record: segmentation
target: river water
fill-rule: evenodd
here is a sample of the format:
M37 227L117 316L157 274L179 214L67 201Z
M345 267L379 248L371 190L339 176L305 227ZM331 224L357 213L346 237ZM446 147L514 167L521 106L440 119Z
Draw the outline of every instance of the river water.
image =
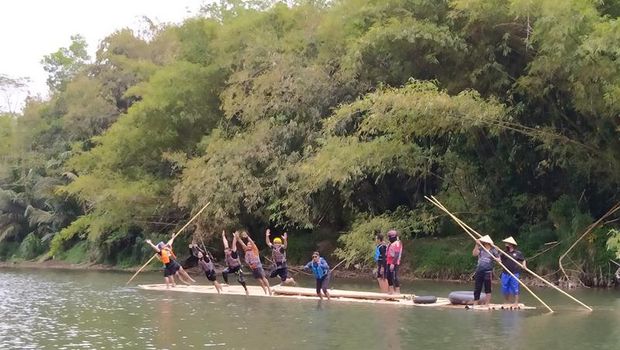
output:
M555 314L546 314L543 309L516 312L498 311L494 312L385 306L236 296L225 296L159 291L147 291L123 286L130 275L125 273L91 271L0 269L0 349L243 349L558 349L620 349L620 290L580 290L572 292L575 296L594 308L594 312L585 312L565 297L549 289L536 289L542 299L556 309ZM446 296L449 291L468 289L470 285L416 281L403 286L403 292L415 292L419 295ZM375 286L367 281L335 279L332 286L344 289L372 290ZM162 283L160 274L145 273L138 276L137 283ZM532 297L523 297L528 305L539 306ZM312 280L303 280L300 285L312 286Z

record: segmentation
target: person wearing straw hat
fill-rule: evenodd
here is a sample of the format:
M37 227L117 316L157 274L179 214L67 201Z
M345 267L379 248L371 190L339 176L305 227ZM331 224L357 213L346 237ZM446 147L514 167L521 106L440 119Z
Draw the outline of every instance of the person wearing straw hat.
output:
M501 241L504 242L506 247L505 252L512 257L514 261L504 255L501 256L501 262L516 278L516 279L507 272L503 271L500 277L502 288L502 292L507 303L519 304L519 283L517 279L520 278L521 267L526 267L524 256L521 251L517 250L517 241L511 236Z
M486 235L477 240L472 252L473 256L478 257L478 261L474 279L475 279L474 298L474 305L480 305L489 304L491 297L491 284L494 260L499 260L499 252L494 247L493 240L487 235ZM481 303L480 296L484 285L485 298Z

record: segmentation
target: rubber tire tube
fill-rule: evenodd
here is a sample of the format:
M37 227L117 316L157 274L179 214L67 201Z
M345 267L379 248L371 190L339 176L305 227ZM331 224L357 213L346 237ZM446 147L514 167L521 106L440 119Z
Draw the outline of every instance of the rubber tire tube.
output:
M460 305L464 305L473 304L474 298L473 291L454 291L449 294L448 298L452 304ZM480 299L484 299L485 297L485 293L481 293L480 298Z
M431 304L436 303L437 299L437 297L435 296L415 296L413 302L416 304Z

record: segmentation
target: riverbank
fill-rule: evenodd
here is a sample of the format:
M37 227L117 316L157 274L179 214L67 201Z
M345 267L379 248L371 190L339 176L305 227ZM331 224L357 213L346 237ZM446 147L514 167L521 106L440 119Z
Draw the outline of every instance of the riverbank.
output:
M467 237L459 236L435 237L418 238L404 241L405 249L405 257L400 269L400 279L409 282L420 280L471 283L477 260L471 254L472 243ZM36 259L30 260L20 259L14 256L8 261L0 262L0 267L85 270L134 272L151 256L152 252L131 255L131 259L117 259L108 264L88 262L90 256L87 244L79 243L52 259L48 254L43 254ZM354 266L339 265L340 259L333 253L336 246L336 242L324 240L318 243L299 237L289 248L289 266L292 275L308 273L300 271L303 264L308 260L303 257L309 256L320 245L330 265L339 267L334 272L334 277L339 278L364 279L374 280L372 268L363 268L358 265ZM528 261L528 266L541 275L553 282L557 282L558 273L547 260L544 264L538 259L533 261ZM545 286L541 281L524 276L523 282L530 286ZM154 262L145 270L150 271L160 271L160 263ZM582 285L576 280L562 287L573 287ZM599 285L599 287L613 287L615 283L611 281L606 285ZM187 257L187 253L179 256L181 263ZM179 246L185 246L188 242L178 241ZM202 274L197 270L189 270L193 274ZM216 256L216 260L222 261L222 256ZM225 267L218 265L218 272ZM499 267L496 271L499 276Z
M0 262L0 268L35 269L99 271L107 271L133 273L139 269L139 266L126 268L102 264L90 263L85 263L79 264L56 260L48 260L43 262L29 261L6 261ZM332 272L334 278L340 278L362 280L366 279L370 280L374 280L373 271L370 269L354 269L338 268ZM404 282L426 281L447 282L469 284L473 281L471 279L429 278L421 277L409 272L404 272L398 276ZM290 266L292 278L299 274L310 276L310 273L301 270L303 266ZM527 286L547 287L537 279L527 278L522 279ZM202 272L196 267L188 269L189 275L196 276L202 275ZM150 266L143 270L143 272L157 272L162 270L158 267ZM216 270L221 271L225 267L220 265L216 264ZM500 283L496 279L493 283Z

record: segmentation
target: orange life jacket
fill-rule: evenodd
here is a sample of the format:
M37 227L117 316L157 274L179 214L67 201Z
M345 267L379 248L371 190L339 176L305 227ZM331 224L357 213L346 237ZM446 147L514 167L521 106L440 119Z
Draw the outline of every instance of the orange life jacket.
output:
M167 264L170 263L171 259L175 259L176 257L172 251L167 249L162 249L159 253L158 255L163 264Z

